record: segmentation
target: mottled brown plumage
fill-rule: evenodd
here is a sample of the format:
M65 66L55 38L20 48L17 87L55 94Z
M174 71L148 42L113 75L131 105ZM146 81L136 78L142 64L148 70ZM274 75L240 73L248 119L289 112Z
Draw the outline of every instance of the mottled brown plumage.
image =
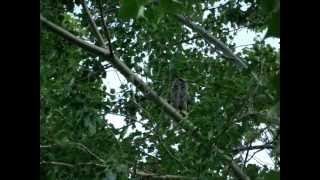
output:
M189 97L188 92L188 86L185 80L175 77L172 83L171 92L171 103L174 108L175 108L181 113L185 115L186 111L187 113L188 105L188 101Z

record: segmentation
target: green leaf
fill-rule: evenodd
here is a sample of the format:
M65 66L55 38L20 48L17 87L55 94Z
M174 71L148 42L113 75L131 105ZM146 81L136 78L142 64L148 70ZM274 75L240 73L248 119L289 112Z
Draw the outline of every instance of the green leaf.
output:
M264 180L280 180L280 173L275 171L272 171L268 173L264 176Z
M263 10L267 13L270 13L276 6L279 0L261 0L261 6Z
M251 179L255 179L258 175L258 172L260 168L256 165L252 164L250 164L247 166L247 170L246 170L248 175Z
M182 6L181 7L182 3L180 1L174 0L160 0L159 8L161 12L159 13L164 14L170 13L171 14L177 13L180 10Z
M268 22L268 30L266 34L265 38L270 37L276 37L280 38L280 13L278 10L277 12L272 14L270 20Z
M214 133L215 132L211 129L208 133L208 139L211 139L213 137Z
M160 6L159 4L160 10L161 8L163 12L169 11L171 3L172 3L172 0L160 0Z
M260 107L261 106L265 104L265 102L268 102L268 97L264 94L260 94L256 96L255 99L255 104Z
M139 5L137 1L138 0L121 0L120 2L120 6L119 15L120 17L126 20L132 18L136 18L137 15L139 10Z

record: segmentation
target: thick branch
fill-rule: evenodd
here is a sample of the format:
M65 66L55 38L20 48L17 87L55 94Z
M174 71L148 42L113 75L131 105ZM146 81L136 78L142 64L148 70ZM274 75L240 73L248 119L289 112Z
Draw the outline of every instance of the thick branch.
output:
M136 170L136 175L147 177L155 178L160 179L198 179L194 177L181 176L179 175L158 175L154 173L145 172L140 170Z
M40 14L40 18L41 22L47 25L50 29L64 38L70 41L78 46L87 50L94 54L98 54L103 56L105 57L109 57L110 55L110 51L107 49L99 47L89 43L86 41L79 38L75 36L71 33L56 25L50 21L48 20Z
M231 164L230 164L233 171L238 178L242 180L250 180L250 179L241 169L234 161L231 161Z
M175 16L178 20L178 21L187 26L204 38L208 43L212 44L218 49L223 52L223 53L225 57L233 59L238 67L243 68L248 68L248 65L239 57L233 53L231 49L226 46L228 45L226 45L218 39L213 36L203 28L195 24L186 18L180 15L175 15ZM256 73L251 71L251 74L258 83L260 85L262 84L261 80L260 80L256 74Z
M230 57L241 67L246 68L248 67L246 63L232 52L233 51L229 48L222 42L207 32L206 30L199 26L195 24L186 18L180 15L175 15L176 18L183 24L187 26L200 35L209 43L214 45L217 49L221 50L226 56Z
M142 91L145 95L151 99L158 105L163 108L166 113L173 117L175 121L180 122L185 118L179 113L169 104L153 90L142 80L137 76L116 56L112 57L110 51L107 49L103 48L90 44L83 40L75 36L69 32L58 26L45 18L40 14L40 19L49 29L75 44L95 54L106 58L114 67L116 69L125 77ZM190 127L183 127L187 130L192 130L195 128L188 126ZM187 122L183 124L191 125L191 122Z
M176 110L154 91L144 82L137 76L116 56L110 56L111 54L108 49L103 48L90 44L83 40L78 38L69 32L51 22L45 18L40 14L40 20L45 24L54 32L60 35L66 39L91 52L102 57L106 57L109 62L123 75L127 78L127 80L131 82L141 90L145 95L151 99L158 105L162 107L166 113L173 117L176 122L181 124L184 129L188 131L195 131L195 135L196 135L198 139L202 137L199 131L197 131L192 122L188 120L183 118ZM238 177L243 180L248 180L248 179L241 170L239 166L234 163L231 158L226 155L221 149L215 148L232 164L231 166L234 170L237 176Z

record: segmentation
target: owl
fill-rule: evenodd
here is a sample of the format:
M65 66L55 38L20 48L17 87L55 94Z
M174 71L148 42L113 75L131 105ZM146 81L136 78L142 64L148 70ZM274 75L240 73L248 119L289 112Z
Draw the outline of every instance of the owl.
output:
M190 98L188 92L188 86L186 81L180 78L176 77L173 81L172 83L171 92L171 96L170 101L173 107L178 110L178 111L184 115L186 115Z

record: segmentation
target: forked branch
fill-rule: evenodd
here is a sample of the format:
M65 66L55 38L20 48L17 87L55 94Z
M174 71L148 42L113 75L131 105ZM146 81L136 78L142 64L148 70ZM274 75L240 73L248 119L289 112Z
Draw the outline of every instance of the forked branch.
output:
M186 119L161 97L141 79L130 70L116 55L112 55L109 49L99 47L89 43L75 36L69 32L48 20L40 14L40 20L52 31L82 48L89 51L94 54L100 56L105 57L113 66L116 69L129 81L133 83L136 87L144 93L144 95L152 100L158 105L163 108L163 110L173 118L177 123L181 125L184 130L193 132L196 139L202 138L202 136L195 126L194 126L192 122ZM238 165L227 155L219 148L215 147L215 150L221 153L225 159L229 162L237 177L242 180L249 180L249 178L243 173Z

